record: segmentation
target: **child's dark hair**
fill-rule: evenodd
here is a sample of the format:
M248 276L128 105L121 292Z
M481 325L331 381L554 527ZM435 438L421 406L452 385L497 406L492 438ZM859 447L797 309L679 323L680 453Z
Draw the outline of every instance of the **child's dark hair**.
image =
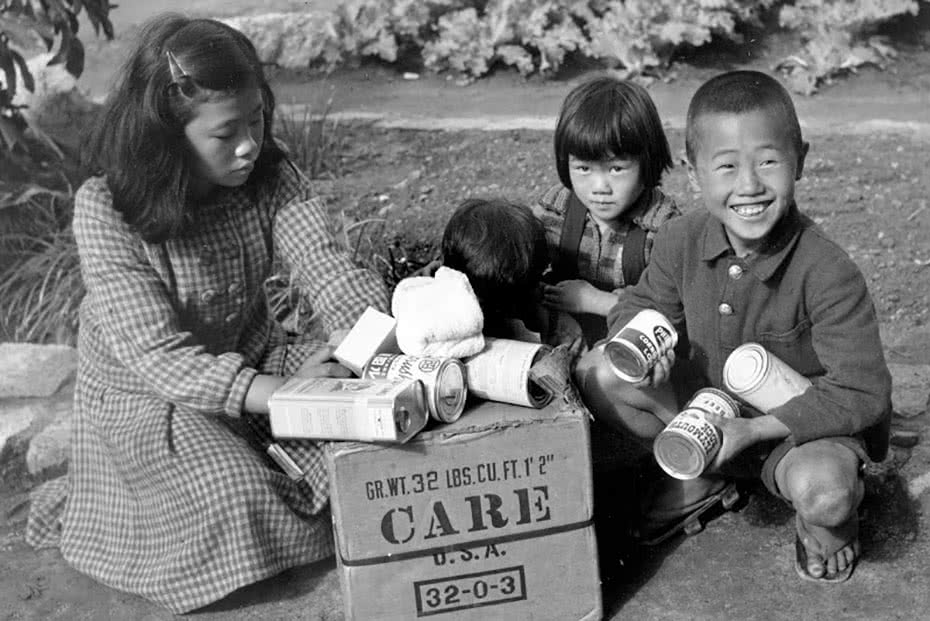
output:
M121 76L94 125L90 128L84 164L92 174L105 174L115 207L123 217L148 242L159 242L182 235L192 218L187 202L190 162L184 128L192 117L195 106L217 95L233 94L242 89L259 88L263 101L264 137L254 169L247 182L247 186L256 187L270 178L285 155L274 141L272 123L275 102L254 47L247 37L229 26L211 19L191 19L182 15L169 13L151 19L141 31L136 47L122 68ZM182 67L186 76L179 80L172 76L172 62Z
M443 265L461 272L467 276L484 312L513 317L518 308L526 304L533 295L549 262L545 228L528 207L501 199L485 199L473 198L462 201L446 225L442 240Z
M689 161L693 163L699 140L697 122L701 116L713 114L739 114L760 110L771 110L783 120L785 130L788 134L798 154L803 153L803 140L799 122L793 102L789 93L775 78L762 72L747 70L739 70L721 74L710 79L698 88L690 101L686 121L686 153Z
M606 76L591 79L574 88L566 97L562 104L554 138L554 144L557 170L561 183L568 188L572 188L569 172L569 156L589 161L598 161L610 157L634 157L639 161L644 185L648 188L659 186L664 172L673 166L669 145L653 100L644 88L634 83Z

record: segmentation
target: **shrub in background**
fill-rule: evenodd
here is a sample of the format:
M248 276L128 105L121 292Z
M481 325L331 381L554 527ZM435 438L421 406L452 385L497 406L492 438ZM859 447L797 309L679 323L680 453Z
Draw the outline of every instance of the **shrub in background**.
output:
M919 0L404 0L346 0L328 17L315 16L311 39L325 51L310 61L328 69L369 56L392 62L416 56L427 70L455 74L462 83L472 81L500 66L513 66L523 75L549 75L557 71L570 55L597 60L627 76L662 75L676 52L684 46L700 47L718 39L740 42L742 27L761 25L761 19L777 11L781 26L802 36L804 48L778 65L787 75L795 91L808 94L835 77L869 63L881 66L895 54L889 43L874 36L875 28L896 17L917 12Z
M779 17L780 24L787 29L798 32L804 41L804 46L800 54L786 58L778 67L784 70L793 91L811 95L822 83L828 83L834 78L868 64L883 67L887 60L895 57L896 53L890 41L875 34L876 28L891 19L908 14L918 15L919 3L915 0L797 0L792 4L781 7Z

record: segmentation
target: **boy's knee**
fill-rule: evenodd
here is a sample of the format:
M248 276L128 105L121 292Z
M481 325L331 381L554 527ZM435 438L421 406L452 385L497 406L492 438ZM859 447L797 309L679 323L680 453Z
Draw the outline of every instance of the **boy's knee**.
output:
M833 487L822 484L813 485L802 491L794 501L795 508L806 521L811 523L829 527L842 525L857 511L861 496L860 491L853 486L837 486Z
M782 480L779 484L802 517L809 521L826 526L842 524L856 511L864 493L864 486L859 474L859 458L850 448L833 444L817 446L806 445L793 455L789 452L785 459L785 467L781 473Z

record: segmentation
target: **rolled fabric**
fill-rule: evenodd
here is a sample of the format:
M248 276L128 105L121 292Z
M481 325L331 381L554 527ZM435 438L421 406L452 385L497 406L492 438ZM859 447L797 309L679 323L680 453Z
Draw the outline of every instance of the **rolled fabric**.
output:
M467 277L459 271L446 267L439 267L434 277L419 276L403 279L397 284L392 299L391 310L396 322L396 339L399 347L404 354L460 358L476 354L484 349L485 343L482 332L484 320L480 306Z

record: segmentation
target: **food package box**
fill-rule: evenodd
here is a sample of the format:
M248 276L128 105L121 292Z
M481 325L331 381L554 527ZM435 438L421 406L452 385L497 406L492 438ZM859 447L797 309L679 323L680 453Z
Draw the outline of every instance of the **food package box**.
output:
M361 376L364 368L369 361L378 353L400 353L395 336L396 319L369 306L363 313L332 354L335 359L354 372L357 376Z
M439 620L537 619L570 620L602 618L602 602L594 528L588 418L585 413L558 400L541 409L486 401L472 402L457 422L429 427L404 445L376 445L354 442L329 443L326 450L337 558L347 620L407 620L429 617Z

